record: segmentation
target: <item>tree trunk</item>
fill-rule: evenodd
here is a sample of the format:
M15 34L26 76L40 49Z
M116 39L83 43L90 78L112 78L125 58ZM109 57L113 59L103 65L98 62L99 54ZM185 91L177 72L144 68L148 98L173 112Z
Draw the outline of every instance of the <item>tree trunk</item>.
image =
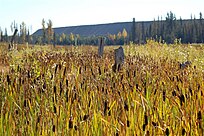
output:
M99 40L98 54L101 58L103 56L104 46L104 38L102 36Z
M10 43L9 44L9 45L8 49L10 50L14 49L14 42L13 44L16 33L17 35L18 30L16 28L15 30Z
M124 59L125 57L123 48L120 46L119 48L114 50L115 56L115 63L112 67L112 69L114 72L119 71L122 67L122 66L124 63Z

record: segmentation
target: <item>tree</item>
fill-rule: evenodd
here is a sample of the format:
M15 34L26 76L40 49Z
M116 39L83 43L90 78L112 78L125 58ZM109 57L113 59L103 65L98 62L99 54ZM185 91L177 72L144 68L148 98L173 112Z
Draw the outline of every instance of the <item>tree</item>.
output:
M27 33L26 26L26 25L23 21L22 24L20 26L20 35L21 43L25 43L26 39L26 31Z
M42 41L44 45L46 41L46 32L45 21L43 17L42 21L42 25L43 35L43 40Z
M132 38L131 39L134 44L135 42L136 37L136 33L135 30L136 32L135 28L136 30L135 26L136 28L135 23L135 18L133 18L132 27Z
M60 40L61 44L66 44L66 36L63 32L60 37Z
M199 36L199 42L203 43L204 39L202 38L204 38L204 34L203 21L202 13L200 11L199 16L199 22L200 20L199 27L199 31L200 29Z
M16 24L15 19L11 24L10 26L12 34L13 32L14 34L15 29L19 29L17 27L17 22ZM15 35L14 38L14 43L16 41L17 37L17 35Z
M71 33L70 32L69 39L72 45L74 42L74 35L75 34Z
M166 22L166 34L167 34L165 38L167 39L165 40L169 43L172 43L174 41L175 37L175 33L176 19L175 15L170 11L170 13L167 13Z
M48 43L49 45L52 39L53 41L53 32L54 34L52 27L53 25L51 20L49 18L47 25L47 35Z
M128 34L125 28L124 28L122 32L123 44L127 43L127 38Z
M122 32L122 36L125 38L127 38L127 34L128 36L126 29L124 28Z

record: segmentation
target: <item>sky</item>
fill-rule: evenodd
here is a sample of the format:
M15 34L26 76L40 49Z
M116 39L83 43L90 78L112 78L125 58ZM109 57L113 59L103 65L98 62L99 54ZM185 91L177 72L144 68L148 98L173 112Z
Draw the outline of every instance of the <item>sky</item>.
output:
M44 18L47 23L49 19L53 22L53 27L59 27L72 26L83 25L98 24L120 22L127 22L132 21L133 17L137 21L151 21L158 18L158 16L165 18L168 12L172 11L176 16L176 18L188 19L192 16L198 18L200 12L204 14L204 10L203 6L204 4L204 0L0 0L0 28L4 31L7 27L8 35L12 34L11 29L11 24L15 19L15 23L19 26L23 21L29 29L31 34L37 30L42 28L42 19Z

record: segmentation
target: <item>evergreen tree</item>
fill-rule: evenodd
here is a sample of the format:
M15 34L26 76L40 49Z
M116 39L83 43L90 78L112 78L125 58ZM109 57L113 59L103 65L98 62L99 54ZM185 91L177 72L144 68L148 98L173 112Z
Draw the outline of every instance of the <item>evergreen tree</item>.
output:
M133 43L135 43L136 35L136 31L135 28L136 30L135 26L136 28L135 23L135 18L133 18L132 27L132 38L131 39Z

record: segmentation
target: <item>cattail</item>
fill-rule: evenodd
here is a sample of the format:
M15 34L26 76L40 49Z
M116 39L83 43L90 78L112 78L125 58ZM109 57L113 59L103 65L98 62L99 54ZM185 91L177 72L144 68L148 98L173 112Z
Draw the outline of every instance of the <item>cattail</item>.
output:
M175 79L174 80L174 76L172 79L173 83Z
M73 127L73 119L72 115L69 119L69 128L72 129Z
M91 100L89 100L88 106L89 108L91 104Z
M66 79L66 85L68 88L68 79Z
M77 132L77 126L75 124L74 128Z
M29 79L30 77L30 71L28 69L28 74L27 75Z
M119 96L121 96L120 91L118 91Z
M82 88L84 84L84 80L81 84L81 88ZM97 87L98 89L98 86Z
M40 116L38 116L37 121L38 124L40 121Z
M130 77L130 73L131 72L127 71L127 77Z
M136 83L136 89L140 88L139 87L138 83L137 85Z
M152 121L152 125L155 127L159 126L158 125L157 123L153 122Z
M146 114L144 116L146 126L148 123L148 118Z
M15 110L16 115L18 115L18 110Z
M58 68L58 64L56 64L55 71L55 75L56 73Z
M202 117L201 112L200 110L197 114L197 118L198 120L202 120Z
M136 70L134 70L134 74L133 74L135 78L136 76Z
M98 69L99 71L99 75L101 75L101 70L99 65Z
M77 98L77 95L75 91L74 96L74 100L78 99Z
M180 98L179 96L181 107L183 104L184 102L185 104L185 98L183 94L181 94Z
M81 67L79 67L79 74L81 74Z
M146 136L150 136L150 132L148 130L146 133Z
M67 75L66 74L66 68L65 66L63 76Z
M163 92L163 100L165 103L166 96L166 92L164 90Z
M176 88L177 86L177 91L179 91L180 90L177 84Z
M60 97L61 95L61 94L63 90L62 83L60 81Z
M200 84L198 84L198 92L200 89Z
M182 130L182 135L185 135L186 132L184 128Z
M9 86L11 83L9 76L8 74L7 77L7 82Z
M54 93L56 96L56 86L54 86Z
M53 79L53 75L51 75L50 79L52 80Z
M108 106L107 101L105 101L104 104L104 115L106 115L106 113Z
M121 82L123 80L124 76L122 74L121 77Z
M68 102L68 91L67 89L65 96L66 94L66 102Z
M170 133L168 128L166 128L165 135L168 136L169 136Z
M143 131L145 131L146 125L147 124L143 124Z
M124 108L127 112L129 109L127 102L124 102Z
M36 84L36 79L34 79L34 84ZM19 81L21 81L21 78L19 78Z
M26 104L26 100L24 100L24 107L28 106Z
M20 71L20 68L18 64L17 71Z
M104 87L102 87L102 92L104 92Z
M55 125L53 125L52 131L55 132Z
M176 91L173 91L172 94L172 96L176 96Z
M145 84L144 91L144 92L145 97L147 93L147 89Z
M189 87L189 91L192 97L193 93L192 95L192 91L191 87Z
M83 119L84 121L88 119L89 115L84 115Z
M123 91L125 91L125 86L126 85L122 84Z
M57 113L56 106L54 104L54 113Z
M91 70L92 74L94 77L94 73L92 67Z
M62 66L63 65L59 64L59 70L61 70Z
M127 120L127 127L130 127L130 122L131 121Z
M43 89L46 89L46 83L43 84Z

